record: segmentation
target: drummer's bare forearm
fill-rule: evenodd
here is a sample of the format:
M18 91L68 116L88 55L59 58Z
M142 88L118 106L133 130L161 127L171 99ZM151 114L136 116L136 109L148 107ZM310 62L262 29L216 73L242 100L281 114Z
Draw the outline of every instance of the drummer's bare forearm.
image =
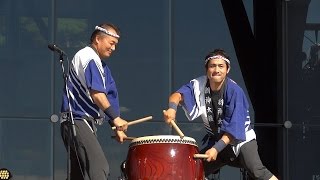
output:
M110 103L108 100L106 95L105 94L105 93L93 90L91 90L90 93L91 97L96 105L102 110L104 111L105 110L112 105ZM124 121L119 117L115 117L117 118L113 119L111 124L109 125L113 126L115 125L117 126L121 126L123 123Z
M169 102L172 102L178 105L179 103L183 101L183 97L180 93L176 92L172 94L169 98Z
M105 93L94 90L90 90L90 93L91 97L96 105L102 110L103 110L107 109L110 105L110 102L108 100L106 95L105 94Z
M230 144L231 141L232 143L233 137L231 134L225 132L222 136L221 139L222 140L226 143L224 144L228 144L226 145Z

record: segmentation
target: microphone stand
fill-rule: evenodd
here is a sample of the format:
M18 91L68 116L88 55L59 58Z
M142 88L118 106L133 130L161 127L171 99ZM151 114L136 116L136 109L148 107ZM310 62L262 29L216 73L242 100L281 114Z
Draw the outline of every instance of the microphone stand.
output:
M76 132L75 128L74 119L71 108L70 98L69 91L67 84L69 76L66 74L64 66L64 61L63 57L64 53L59 53L60 55L59 59L61 66L63 75L64 83L64 87L65 89L68 102L69 112L67 112L67 121L71 121L67 124L68 128L68 133L67 152L67 180L70 180L71 176L71 146L72 138L76 137ZM69 63L68 66L69 67L70 67ZM72 127L72 132L71 130Z

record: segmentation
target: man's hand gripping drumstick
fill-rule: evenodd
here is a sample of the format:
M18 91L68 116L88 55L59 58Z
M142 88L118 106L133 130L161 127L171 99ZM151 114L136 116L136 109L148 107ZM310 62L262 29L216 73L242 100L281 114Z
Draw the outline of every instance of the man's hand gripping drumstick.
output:
M119 117L115 118L117 119L114 119L113 123L114 127L118 127L116 128L115 129L116 137L117 141L119 141L120 143L124 143L123 142L127 136L125 133L126 130L127 132L128 125L127 121L124 120Z
M113 130L124 131L128 128L129 125L133 125L139 123L149 120L153 119L152 118L152 116L148 116L148 117L143 118L128 122L129 123L122 125L124 126L113 126L112 128Z
M116 118L114 121L114 125L116 125L112 127L113 131L114 129L117 135L116 138L121 144L124 140L128 140L128 138L124 132L126 131L129 125L131 125L143 122L152 119L152 116L148 116L148 117L143 118L129 122L125 121L120 121L123 119L119 118L121 119Z
M127 121L121 118L119 114L115 111L114 107L112 107L105 93L95 90L91 89L90 91L90 95L94 103L104 112L106 116L108 116L110 120L109 121L110 125L118 127L122 127L114 131L116 132L117 140L122 143L125 137L126 139L127 135L123 132L126 131L127 127Z
M181 138L185 137L184 136L183 132L180 129L176 124L175 122L175 112L177 111L172 110L171 112L169 108L168 110L163 110L163 111L165 122L171 125L172 125L172 126L176 131ZM174 118L172 118L173 116Z
M178 104L183 101L183 98L181 94L177 92L175 93L173 93L169 98L168 108L167 110L163 110L163 113L165 122L173 126L173 127L177 132L182 139L184 137L184 135L180 129L178 127L175 122L177 109Z

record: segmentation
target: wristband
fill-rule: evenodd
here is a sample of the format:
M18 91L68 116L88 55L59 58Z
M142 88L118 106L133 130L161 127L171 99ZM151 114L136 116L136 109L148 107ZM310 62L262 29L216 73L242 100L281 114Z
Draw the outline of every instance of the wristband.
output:
M177 107L178 105L177 104L173 102L169 102L169 103L168 107L175 110L176 111L177 111Z
M224 141L220 139L218 142L216 142L212 148L215 148L218 152L218 153L222 151L227 145Z
M117 114L111 106L110 106L104 110L104 113L111 119L109 120L113 120L117 118L119 116Z

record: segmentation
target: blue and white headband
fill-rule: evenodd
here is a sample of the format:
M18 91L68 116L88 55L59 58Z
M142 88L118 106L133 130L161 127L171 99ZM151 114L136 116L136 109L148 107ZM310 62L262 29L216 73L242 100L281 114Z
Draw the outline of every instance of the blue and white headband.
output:
M230 65L230 60L220 55L216 55L208 57L205 61L205 63L206 65L208 61L214 59L221 59L225 61Z
M120 38L121 37L117 34L113 34L115 33L110 32L107 30L101 27L97 26L96 25L95 30L103 31L102 32L106 33L106 34L116 38Z

